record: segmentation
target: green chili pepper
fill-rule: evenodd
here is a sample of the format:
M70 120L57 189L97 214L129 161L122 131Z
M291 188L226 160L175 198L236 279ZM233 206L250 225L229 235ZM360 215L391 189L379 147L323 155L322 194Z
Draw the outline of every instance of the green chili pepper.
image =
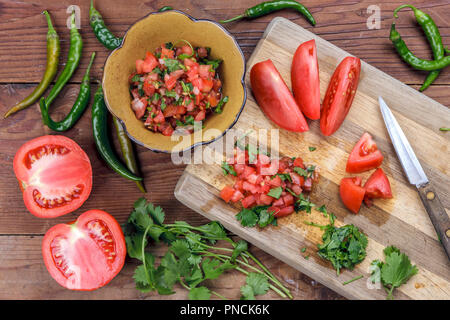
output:
M170 6L165 6L161 8L157 11L160 12L162 12L172 10L174 9Z
M45 99L45 102L48 109L51 104L58 95L64 86L70 79L78 66L81 59L82 50L83 46L83 42L80 33L79 33L75 23L75 10L71 17L70 42L70 46L67 61L65 66L63 70L56 81L49 94Z
M10 109L4 116L5 119L10 115L16 112L26 108L32 104L41 97L56 75L57 71L60 51L60 44L58 35L53 27L51 19L49 13L46 11L42 12L45 16L48 24L47 43L47 61L46 70L42 79L40 83L30 95Z
M427 39L431 47L435 60L438 60L444 57L444 48L441 36L439 30L431 17L427 14L411 5L406 4L398 7L394 11L394 17L398 18L397 12L403 8L407 7L412 9L414 13L416 19L419 24L422 28ZM440 70L436 70L430 72L421 88L420 87L419 91L423 91L430 86L440 73Z
M142 179L128 170L120 161L114 153L108 136L108 129L107 120L108 112L104 101L104 97L101 85L94 96L94 102L92 106L92 123L94 140L98 151L102 157L111 168L125 178L135 181L142 181Z
M226 20L221 20L220 23L226 23L238 20L245 18L254 18L262 16L277 11L288 8L294 9L301 13L313 26L317 23L316 22L310 11L303 5L296 1L290 0L277 0L271 1L263 2L248 9L242 14L230 19Z
M114 35L106 26L104 21L100 13L95 9L93 4L93 0L91 0L90 11L89 9L90 24L97 39L109 50L113 50L120 46L122 42L123 38L119 38Z
M91 55L91 59L85 74L81 83L79 93L77 98L75 102L67 116L62 120L58 122L53 121L50 116L48 110L44 97L40 99L40 108L44 124L48 126L51 129L55 131L61 132L69 130L79 119L82 115L88 105L91 91L90 86L90 71L93 61L95 57L95 52Z
M450 65L450 56L445 56L444 58L437 60L424 60L417 57L410 51L403 40L398 32L395 28L395 22L391 24L390 39L394 45L398 53L402 59L416 69L421 70L430 71L439 70L444 68Z
M113 116L113 121L121 149L124 161L129 170L134 174L139 175L139 168L137 164L135 153L132 142L126 133L119 119ZM137 186L141 192L146 193L144 185L142 181L136 181Z

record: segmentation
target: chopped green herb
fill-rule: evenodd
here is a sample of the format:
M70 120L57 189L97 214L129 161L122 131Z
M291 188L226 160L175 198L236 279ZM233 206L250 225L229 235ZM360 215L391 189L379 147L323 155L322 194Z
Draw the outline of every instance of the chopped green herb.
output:
M311 213L311 209L316 205L310 201L311 200L305 198L302 193L298 195L292 194L299 198L298 199L294 205L295 211L304 211L308 213Z
M273 212L268 211L269 206L258 206L251 208L244 208L236 215L236 219L241 222L241 225L245 227L254 227L258 224L262 228L263 228L270 224L277 225L276 218L273 216Z
M175 91L173 90L171 91L167 91L165 92L165 96L173 98L176 98L177 95Z
M306 251L306 247L303 247L301 250L302 254L303 253Z
M166 43L165 44L165 48L170 50L174 48L174 46L172 42L168 42Z
M223 112L223 109L222 109L225 103L227 103L229 99L228 96L226 96L222 98L221 99L216 107L214 111L219 114Z
M237 174L233 167L234 166L229 165L226 161L223 161L221 167L224 175L226 175L230 174L234 176L237 176Z
M188 125L194 125L194 117L190 115L190 116L185 117L185 124Z
M282 181L289 180L287 181L292 182L292 180L291 176L287 173L283 174L278 173L276 174L270 178L273 179L277 176L279 176L280 177Z
M141 76L138 74L137 74L133 76L131 80L131 82L136 82L140 81Z
M316 147L309 147L309 151L312 152L316 150Z
M443 127L438 130L442 131L450 131L450 128L444 127Z
M167 107L165 98L164 97L161 99L161 103L160 105L161 111L164 111L166 107Z
M270 189L270 190L267 194L267 195L272 197L276 199L279 199L283 191L283 189L281 186L276 188Z
M168 72L171 73L174 71L181 69L185 70L186 68L179 60L175 59L163 58L164 63L167 68Z

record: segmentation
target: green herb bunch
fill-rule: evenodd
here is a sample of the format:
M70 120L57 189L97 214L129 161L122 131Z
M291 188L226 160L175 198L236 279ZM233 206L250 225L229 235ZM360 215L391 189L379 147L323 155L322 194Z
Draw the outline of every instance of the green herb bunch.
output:
M214 221L201 226L192 226L183 221L178 221L172 224L164 224L165 216L163 209L148 202L143 198L139 198L134 204L134 208L127 221L123 226L128 254L132 258L137 259L142 262L136 269L133 276L137 289L143 292L157 291L161 295L175 294L174 287L177 283L189 291L188 299L197 300L209 299L213 294L223 299L227 299L203 285L203 281L216 279L227 270L235 269L247 275L246 284L241 287L241 299L255 299L255 296L265 294L270 288L283 298L293 298L288 289L258 260L248 251L248 244L244 240L234 241L229 237L221 224ZM157 243L162 241L168 245L168 249L158 265L154 256L146 249L152 241ZM229 247L220 247L218 241L227 243Z

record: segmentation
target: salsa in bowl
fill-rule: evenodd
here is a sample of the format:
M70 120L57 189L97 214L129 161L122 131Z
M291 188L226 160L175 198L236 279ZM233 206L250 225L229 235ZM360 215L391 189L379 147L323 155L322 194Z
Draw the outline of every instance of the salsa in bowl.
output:
M142 120L146 128L153 132L159 132L167 137L173 134L192 134L195 122L203 123L209 115L222 113L229 96L222 95L222 83L219 76L219 68L222 61L210 59L210 47L194 47L186 40L180 40L175 43L170 42L164 43L153 52L147 51L144 59L136 59L136 70L129 76L130 88L130 93L132 97L131 107L135 114L136 118Z
M105 63L102 82L106 105L111 113L121 121L129 137L138 144L156 152L176 153L188 150L196 146L213 142L224 135L237 121L243 109L246 98L246 91L244 83L245 67L245 60L242 52L233 36L218 23L208 20L197 20L184 13L175 10L158 13L152 13L138 21L128 30L120 47L111 52ZM168 56L157 57L159 52L168 52ZM156 80L155 93L150 85ZM166 48L167 43L173 43L173 49ZM147 95L144 90L144 83L147 79ZM164 103L160 90L164 87ZM194 54L189 60L190 51L191 46ZM202 130L194 130L199 123ZM145 110L139 102L146 103ZM173 59L170 52L165 50L173 51ZM144 97L148 101L140 101Z

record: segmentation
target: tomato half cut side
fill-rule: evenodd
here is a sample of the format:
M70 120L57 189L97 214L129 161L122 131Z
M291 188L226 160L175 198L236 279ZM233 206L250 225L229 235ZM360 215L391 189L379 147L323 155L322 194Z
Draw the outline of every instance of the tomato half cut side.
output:
M107 284L118 274L124 265L126 254L126 246L124 236L118 222L109 214L100 210L90 210L80 215L76 221L70 224L58 224L47 231L42 242L42 251L44 263L51 276L62 286L68 289L86 291L94 290Z
M371 199L376 198L380 198L387 199L392 198L392 192L389 180L384 172L381 168L378 168L369 178L364 185L365 193L365 197Z
M298 47L294 55L291 68L291 75L292 87L295 99L303 114L310 119L315 120L320 118L320 86L319 71L315 39L303 43Z
M255 64L250 71L250 78L252 90L259 106L268 118L280 127L289 131L300 132L308 131L309 127L305 119L289 89L271 60L270 59Z
M357 214L361 206L365 193L365 189L361 185L361 178L357 177L351 178L342 178L340 185L340 196L343 203L351 212Z
M88 156L75 141L64 136L56 135L49 135L32 139L20 147L15 156L13 164L16 177L23 192L23 197L26 207L33 215L43 218L54 218L72 212L80 207L88 199L92 186L92 168Z
M361 67L360 59L355 57L346 57L338 66L332 76L330 81L322 104L322 108L320 120L320 127L322 132L325 136L329 136L339 129L350 109L358 86Z
M384 158L382 154L378 148L375 142L370 134L366 132L362 136L358 142L354 147L349 156L346 166L346 171L350 173L358 173L370 170L376 168L380 166Z

